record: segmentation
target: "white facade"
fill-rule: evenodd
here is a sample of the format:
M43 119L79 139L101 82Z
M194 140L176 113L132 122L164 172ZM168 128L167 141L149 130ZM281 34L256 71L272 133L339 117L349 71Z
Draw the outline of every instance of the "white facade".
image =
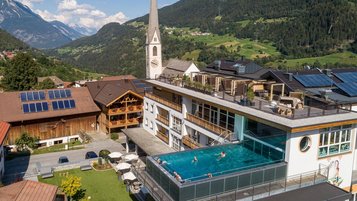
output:
M353 167L357 161L353 160L355 152L356 130L355 124L351 133L351 149L347 152L329 156L319 157L319 150L320 132L319 130L315 130L304 132L290 134L288 135L286 151L286 157L285 159L288 164L288 176L290 177L308 172L319 170L327 167L328 171L329 181L342 188L350 186L351 182ZM300 143L303 137L308 136L310 139L310 148L304 152L300 150Z
M71 142L72 139L80 140L81 142L81 139L79 135L72 135L74 136L69 136L65 137L55 138L44 140L40 140L39 143L40 144L47 147L52 146L56 144L60 144L67 143Z
M157 32L156 31L153 38L146 46L146 71L147 71L146 74L147 78L152 79L154 79L158 77L162 74L163 69L162 62L162 51L161 42L157 34Z
M199 68L192 62L192 63L188 69L184 72L184 75L189 76L193 73L195 73L200 72Z

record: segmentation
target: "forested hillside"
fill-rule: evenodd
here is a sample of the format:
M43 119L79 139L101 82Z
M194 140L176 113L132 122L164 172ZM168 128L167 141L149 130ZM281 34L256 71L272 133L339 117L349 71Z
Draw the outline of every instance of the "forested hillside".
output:
M29 49L29 46L27 45L23 42L14 37L5 31L0 29L0 51L7 50L19 50Z

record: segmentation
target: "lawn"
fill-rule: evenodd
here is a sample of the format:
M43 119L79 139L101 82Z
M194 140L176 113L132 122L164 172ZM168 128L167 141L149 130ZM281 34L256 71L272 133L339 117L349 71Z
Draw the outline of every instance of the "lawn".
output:
M60 172L55 172L54 176L53 178L43 179L39 178L40 183L41 182L55 185L60 186L63 179L65 179L65 176L60 176L60 174L67 172L70 174L81 177L82 188L86 190L85 197L91 196L91 201L133 201L128 192L126 192L126 187L122 181L118 181L117 175L114 170L102 171L96 171L92 170L88 171L82 171L78 169L75 169L67 171Z
M347 51L340 53L336 53L320 57L314 57L297 59L293 59L283 60L279 62L278 61L269 63L266 65L272 67L278 67L276 66L282 65L286 66L290 68L295 68L303 66L305 64L309 64L311 65L317 61L323 65L328 64L333 64L337 63L349 65L356 65L357 67L357 54Z

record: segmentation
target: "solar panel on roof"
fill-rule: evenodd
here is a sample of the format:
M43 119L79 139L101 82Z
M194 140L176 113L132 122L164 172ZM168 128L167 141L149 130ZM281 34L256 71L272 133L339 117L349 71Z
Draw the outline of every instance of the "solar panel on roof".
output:
M71 108L75 108L76 107L75 102L75 101L71 99L72 100L69 100Z
M26 92L22 92L21 94L20 92L20 97L22 102L28 101L27 100L27 96Z
M67 89L66 91L65 89L66 95L66 97L69 98L71 97L71 90Z
M46 99L45 94L45 92L44 91L40 91L39 94L40 100L45 100Z
M36 112L37 110L36 111L36 107L35 103L31 103L30 105L29 103L30 112Z
M69 100L64 100L64 105L66 109L70 109L71 108L70 105Z
M29 109L29 105L27 104L23 104L23 108L22 106L23 110L24 113L29 113L30 112Z
M40 100L39 94L36 90L36 92L33 92L34 101L35 100Z
M54 99L54 92L52 91L48 91L49 97L50 99Z
M53 111L54 110L58 110L58 105L57 101L53 101L52 104Z
M48 111L49 107L48 109L48 103L46 102L42 102L42 105L43 111Z
M42 112L43 111L42 104L39 102L40 103L36 103L36 106L37 112Z
M144 83L139 83L134 85L138 88L145 88L147 85Z
M357 96L357 82L350 82L348 83L336 83L336 86L343 91L349 95L347 96L353 97Z
M33 101L34 100L33 93L31 92L27 92L27 97L28 101Z
M54 93L56 99L62 98L61 97L60 92L57 90L55 90Z
M60 101L58 101L58 106L60 109L64 109L64 104L62 100Z
M64 90L59 90L61 97L62 98L66 98L66 94Z
M334 74L337 78L346 83L349 82L357 82L357 72L346 72L342 73L336 73Z
M308 75L294 75L294 78L301 83L305 87L321 87L332 86L334 82L332 82L334 81L327 76L328 75L320 74L310 74Z

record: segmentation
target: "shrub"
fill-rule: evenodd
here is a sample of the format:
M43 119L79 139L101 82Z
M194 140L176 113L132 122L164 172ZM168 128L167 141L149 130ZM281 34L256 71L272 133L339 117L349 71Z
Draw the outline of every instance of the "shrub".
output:
M99 153L99 157L100 157L104 159L108 159L110 157L108 156L110 153L110 151L106 150L101 150Z
M103 163L102 158L98 158L98 164L100 167Z
M119 138L119 134L117 133L111 133L111 139L113 140L117 140Z

